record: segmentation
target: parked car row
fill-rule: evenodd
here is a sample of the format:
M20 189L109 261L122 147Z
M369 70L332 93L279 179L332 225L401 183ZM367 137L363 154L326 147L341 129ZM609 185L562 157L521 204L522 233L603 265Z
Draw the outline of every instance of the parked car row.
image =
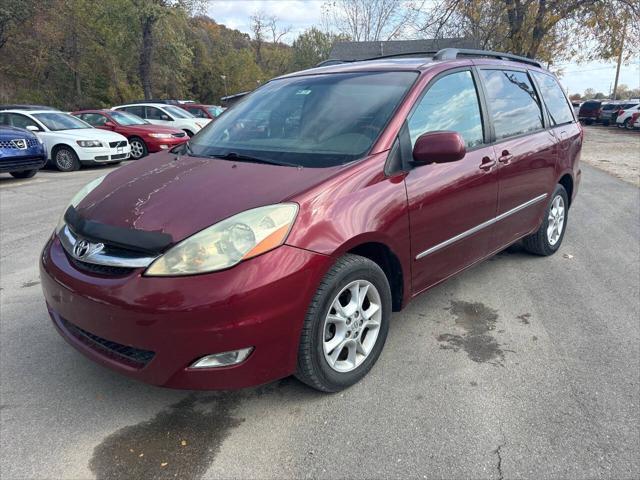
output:
M218 106L166 100L161 103L139 102L121 105L106 109L81 110L67 113L46 106L17 104L0 106L0 170L21 178L31 177L48 162L55 168L65 172L77 170L83 165L117 163L130 158L136 160L152 153L170 149L188 140L224 110ZM33 152L33 148L42 149L40 153Z
M633 114L640 112L640 101L614 102L607 102L596 100L589 100L580 104L577 114L580 121L588 125L595 124L601 124L607 126L612 124L622 128L630 129L639 128L634 123Z

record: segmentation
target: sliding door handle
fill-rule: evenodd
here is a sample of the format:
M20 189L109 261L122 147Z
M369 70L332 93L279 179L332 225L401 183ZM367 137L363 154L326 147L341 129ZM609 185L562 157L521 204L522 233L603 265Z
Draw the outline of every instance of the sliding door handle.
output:
M503 150L502 154L498 159L499 162L502 163L507 164L512 160L513 156L514 155L510 154L507 150Z

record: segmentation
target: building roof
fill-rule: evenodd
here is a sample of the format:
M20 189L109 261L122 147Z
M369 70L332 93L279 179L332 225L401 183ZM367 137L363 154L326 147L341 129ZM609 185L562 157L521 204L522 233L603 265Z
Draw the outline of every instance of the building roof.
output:
M457 48L466 48L471 49L476 48L476 42L470 39L460 38L445 38L441 39L415 40L380 41L352 42L351 41L334 43L329 59L346 60L361 60L390 55L398 55L409 54L419 52L435 52L441 49L450 47Z

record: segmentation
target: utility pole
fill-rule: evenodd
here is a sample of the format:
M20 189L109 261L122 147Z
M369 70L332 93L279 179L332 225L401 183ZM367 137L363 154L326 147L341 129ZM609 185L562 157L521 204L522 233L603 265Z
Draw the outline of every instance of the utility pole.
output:
M619 78L619 74L620 70L624 47L624 44L626 33L627 22L625 21L621 38L619 51L617 61L617 66L614 84L613 93L613 100L616 100L617 96L617 91Z

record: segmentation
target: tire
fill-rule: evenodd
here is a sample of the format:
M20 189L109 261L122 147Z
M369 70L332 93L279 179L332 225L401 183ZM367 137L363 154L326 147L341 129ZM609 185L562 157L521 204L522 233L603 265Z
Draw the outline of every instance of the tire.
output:
M38 171L38 169L31 169L33 170L18 171L14 172L10 172L10 175L14 177L15 178L22 179L31 178L35 176Z
M194 133L189 130L184 130L184 131L187 135L190 138L194 136Z
M568 219L568 207L569 203L567 193L563 186L558 184L555 189L545 210L544 218L538 230L534 233L528 236L523 239L523 245L526 250L531 253L542 256L548 256L554 254L559 248L563 239ZM562 207L562 221L558 224L559 218L559 207ZM549 223L553 221L558 228L554 230L553 225ZM556 214L551 210L555 208Z
M53 164L59 171L66 172L77 171L80 167L80 163L76 153L69 147L63 146L56 149L53 155Z
M137 160L147 155L148 155L148 150L145 142L141 139L137 137L133 137L129 139L129 143L131 148L130 158L134 160Z
M376 362L383 348L387 335L391 316L392 298L387 277L377 264L366 258L357 255L347 254L339 259L323 278L312 301L303 324L298 353L296 377L311 387L324 392L337 392L355 384L365 376ZM352 303L351 291L366 292L364 301ZM343 339L337 341L338 346L331 349L331 341L337 338ZM360 345L366 355L358 354L356 345ZM378 301L379 309L372 313L371 311ZM342 314L345 307L348 315L355 308L350 317ZM341 305L340 312L335 309L336 301ZM333 366L329 363L334 357Z
M631 123L631 118L626 118L628 119L625 119L622 125L622 127L628 130L632 130L633 129L633 125Z

